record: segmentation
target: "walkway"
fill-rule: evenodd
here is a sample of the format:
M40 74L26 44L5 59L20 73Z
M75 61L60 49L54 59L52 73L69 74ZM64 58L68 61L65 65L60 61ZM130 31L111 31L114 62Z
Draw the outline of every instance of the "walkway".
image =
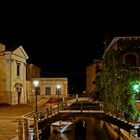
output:
M0 103L0 140L18 140L14 138L17 136L18 124L18 120L22 118L23 118L24 114L26 117L26 114L30 114L30 112L34 112L35 110L35 102L32 102L34 103L19 105L1 105ZM47 104L48 105L53 106L58 103L54 102L51 102L49 103L47 98L41 98L39 99L38 100L38 110L43 109L43 106L46 106L46 102Z
M18 126L18 121L21 117L22 118L23 115L29 112L34 111L34 107L29 105L15 105L13 106L8 105L4 106L0 106L0 140L9 140L15 137L16 137L17 130Z

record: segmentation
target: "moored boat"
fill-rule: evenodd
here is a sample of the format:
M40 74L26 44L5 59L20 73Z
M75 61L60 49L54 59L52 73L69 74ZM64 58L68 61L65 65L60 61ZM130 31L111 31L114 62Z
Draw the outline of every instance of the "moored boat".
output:
M75 126L75 122L69 121L60 121L62 120L55 122L51 124L51 131L56 131L62 133L67 131L74 130Z

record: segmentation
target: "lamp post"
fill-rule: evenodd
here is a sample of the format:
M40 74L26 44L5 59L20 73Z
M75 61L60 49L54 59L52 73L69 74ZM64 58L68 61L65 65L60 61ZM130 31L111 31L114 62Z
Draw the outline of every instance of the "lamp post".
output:
M59 113L59 98L60 90L61 86L59 85L57 85L57 89L58 101L58 115Z
M38 114L37 101L37 95L39 91L38 89L39 81L38 80L34 80L33 82L35 89L35 98L36 96L35 105L36 103L35 109L34 122L34 134L35 140L39 140L38 126Z
M35 91L35 100L36 98L35 102L36 106L35 105L35 110L36 116L38 112L37 101L38 88L39 82L38 80L34 80L33 85L34 83Z

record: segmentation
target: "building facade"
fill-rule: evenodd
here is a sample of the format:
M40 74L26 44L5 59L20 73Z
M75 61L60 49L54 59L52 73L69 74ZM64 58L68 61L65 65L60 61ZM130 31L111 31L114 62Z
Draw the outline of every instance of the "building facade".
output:
M34 88L33 81L38 79L39 83L39 87L38 98L41 97L45 97L48 99L52 97L58 97L58 92L60 98L64 98L67 97L68 82L67 78L41 78L41 70L39 67L32 64L27 64L26 61L28 58L28 56L22 46L16 47L17 48L6 49L5 45L1 44L0 45L0 104L3 103L14 105L17 104L25 104L29 102L31 102L35 100Z
M136 101L139 101L140 99L140 89L139 85L140 69L140 37L138 36L133 37L133 36L131 37L117 37L113 38L113 39L105 51L103 55L104 62L105 64L105 68L109 68L116 71L115 74L116 78L121 80L122 78L127 77L131 75L132 81L129 82L134 84L133 85L137 87L138 88L134 91L135 93Z
M29 80L32 78L40 78L41 76L41 68L40 68L37 66L33 64L27 64L27 74L26 72L27 76L26 79Z
M88 93L95 92L96 88L96 77L97 73L101 71L103 68L104 67L103 62L101 59L94 59L93 62L86 67L86 93Z
M17 104L24 104L27 102L26 87L26 61L28 58L28 56L24 50L22 46L16 47L18 48L13 48L9 50L6 50L5 45L1 44L0 45L0 103Z
M39 88L38 93L38 98L45 97L46 99L53 98L66 98L68 95L68 90L67 92L68 86L68 79L66 78L33 78L29 81L27 81L27 88L28 86L27 90L28 98L30 102L34 101L35 90L34 83L33 85L34 80L35 80L39 81L38 90Z
M130 67L136 68L140 67L140 38L139 36L137 37L114 37L113 39L105 51L103 55L103 59L105 63L105 65L106 67L111 66L121 65L120 64L126 65Z

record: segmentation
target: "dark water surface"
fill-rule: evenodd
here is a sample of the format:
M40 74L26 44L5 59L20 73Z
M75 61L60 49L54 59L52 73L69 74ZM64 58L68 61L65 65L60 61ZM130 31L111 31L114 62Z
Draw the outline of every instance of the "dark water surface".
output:
M84 122L86 123L83 123L83 121L78 121L76 124L75 130L66 132L64 133L60 133L54 132L49 135L48 134L42 135L44 136L40 139L43 140L111 140L111 139L108 134L105 126L103 121L102 121L95 119L86 119Z

